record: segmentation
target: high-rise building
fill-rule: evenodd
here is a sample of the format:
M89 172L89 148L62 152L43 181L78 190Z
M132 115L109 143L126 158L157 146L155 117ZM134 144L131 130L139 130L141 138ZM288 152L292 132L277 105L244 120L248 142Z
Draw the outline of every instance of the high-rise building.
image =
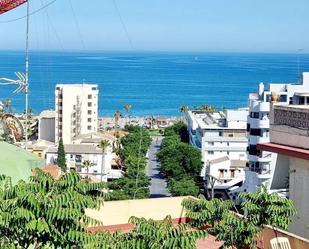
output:
M55 91L55 109L56 113L55 122L55 139L57 143L61 137L63 140L64 144L71 144L73 138L79 135L84 134L95 132L97 131L98 117L98 92L99 94L98 86L94 84L57 84Z
M278 167L280 167L277 162L277 154L265 151L261 151L257 148L257 144L269 143L270 139L270 135L269 133L270 123L269 114L271 110L271 101L283 104L306 104L309 99L300 95L303 93L309 92L309 72L304 72L302 76L302 82L298 84L285 83L277 84L270 84L268 89L265 89L264 83L260 83L258 93L253 93L249 95L249 112L247 124L248 144L248 163L246 169L245 191L255 192L258 187L262 185L266 186L272 192L281 192L284 196L284 186L283 181L274 180L274 176L278 171Z

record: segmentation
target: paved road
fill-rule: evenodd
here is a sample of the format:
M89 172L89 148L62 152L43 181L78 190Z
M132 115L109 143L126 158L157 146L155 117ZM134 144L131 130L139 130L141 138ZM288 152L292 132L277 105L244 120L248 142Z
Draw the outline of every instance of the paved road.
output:
M148 159L147 174L151 179L150 192L150 197L153 198L163 197L170 196L170 194L168 193L166 180L160 172L160 167L158 162L156 158L156 153L159 151L162 140L161 136L158 140L158 142L156 138L153 138L153 140L149 149L148 155L149 161Z

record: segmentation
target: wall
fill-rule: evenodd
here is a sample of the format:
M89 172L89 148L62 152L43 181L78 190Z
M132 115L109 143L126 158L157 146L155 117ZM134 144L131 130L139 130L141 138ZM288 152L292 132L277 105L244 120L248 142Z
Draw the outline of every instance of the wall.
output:
M292 157L290 157L290 176L289 181L290 195L290 199L293 200L298 211L298 213L289 229L291 232L309 239L309 228L308 230L309 222L309 161Z
M38 131L39 129L38 139L40 140L44 140L55 143L55 118L40 118L39 121L39 126Z
M284 237L288 238L292 249L308 249L309 247L309 240L297 236L288 232L278 229L275 230L268 226L267 225L263 231L261 238L263 238L263 242L265 243L261 244L259 241L257 247L260 249L271 248L270 244L270 240L277 237Z
M167 198L161 198L147 199L135 200L113 201L108 201L104 202L104 206L102 206L99 210L89 209L86 210L86 215L93 218L97 219L103 222L105 226L120 224L126 224L131 216L142 217L149 219L160 220L164 219L167 215L171 215L172 218L178 218L185 217L185 213L181 204L182 200L189 197L169 197Z
M273 179L271 185L271 189L283 189L288 188L289 178L289 157L280 154L277 156L277 160L272 161L275 165L272 170L274 171L273 174Z

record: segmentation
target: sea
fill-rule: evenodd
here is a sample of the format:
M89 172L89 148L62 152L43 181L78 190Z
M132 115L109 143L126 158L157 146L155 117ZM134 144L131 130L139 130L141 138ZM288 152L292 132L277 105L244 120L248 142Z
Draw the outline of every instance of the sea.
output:
M99 85L99 116L111 116L117 110L125 112L123 106L127 103L132 105L131 115L137 116L152 115L180 115L179 107L185 105L191 108L204 104L214 105L218 108L236 108L248 106L248 93L257 91L258 83L296 83L300 80L299 73L303 71L309 71L309 54L234 53L196 52L54 52L30 51L30 70L29 74L30 90L30 106L33 112L37 114L46 109L54 109L54 91L56 83L94 83ZM24 72L24 51L0 51L0 77L15 79L14 72ZM11 99L13 112L24 112L24 94L13 93L16 86L0 86L0 100Z

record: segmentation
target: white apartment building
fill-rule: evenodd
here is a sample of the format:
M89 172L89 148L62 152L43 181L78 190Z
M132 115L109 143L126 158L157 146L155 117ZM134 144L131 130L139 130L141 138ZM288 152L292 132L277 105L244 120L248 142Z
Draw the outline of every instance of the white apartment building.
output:
M98 122L98 92L99 94L98 86L94 84L57 84L55 90L55 109L56 113L55 120L55 136L56 144L62 137L64 144L71 144L74 137L80 135L98 131L97 130Z
M260 82L258 93L249 94L249 111L247 128L248 134L248 164L246 170L246 178L244 186L245 191L255 192L257 188L263 184L263 185L267 186L270 192L279 192L285 195L284 188L281 181L274 180L274 175L278 171L280 166L277 162L277 154L265 151L261 151L257 149L257 144L262 144L269 143L270 139L269 129L270 127L270 123L269 114L271 110L271 101L278 102L282 104L305 104L309 103L309 99L306 95L309 91L309 73L305 72L302 76L302 82L299 84L281 84L270 84L268 89L266 91L264 84Z
M113 155L110 147L103 155L102 150L95 145L83 144L68 144L64 146L66 158L67 170L74 169L83 176L87 175L94 179L106 181L109 179L122 178L122 171L117 169L113 169L112 166ZM57 147L50 147L46 153L46 164L57 164ZM85 160L89 160L92 165L87 169L83 164Z
M38 120L38 140L43 140L55 143L55 111L51 110L45 110L40 113Z
M237 110L227 110L223 112L193 111L189 111L187 115L188 129L189 133L190 143L201 150L204 166L201 172L201 177L203 177L206 182L206 186L209 187L210 178L217 179L215 183L215 188L219 188L220 185L224 185L224 191L236 186L240 187L244 180L244 170L247 158L246 153L247 143L246 130L246 126L248 111L245 109L241 109ZM237 179L236 181L231 181Z

